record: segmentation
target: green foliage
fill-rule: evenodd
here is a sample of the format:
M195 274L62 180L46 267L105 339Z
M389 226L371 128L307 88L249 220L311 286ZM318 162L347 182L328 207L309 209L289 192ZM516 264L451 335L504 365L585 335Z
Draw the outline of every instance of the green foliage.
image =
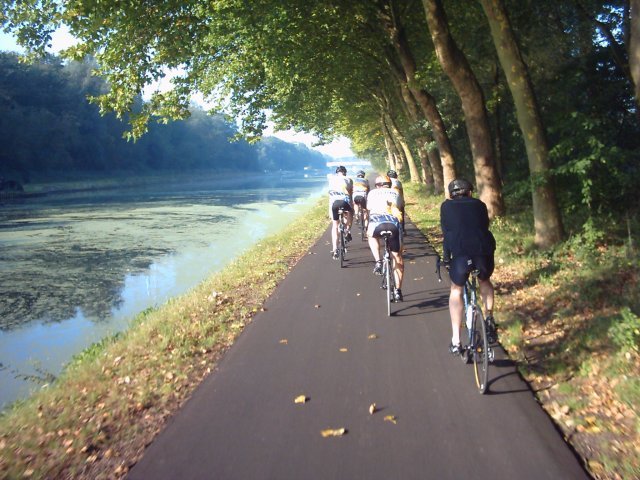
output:
M633 312L629 307L624 307L609 329L608 332L609 337L621 350L628 351L640 352L640 317Z
M133 124L141 131L147 129L149 133L136 142L127 142L122 138L126 127L111 114L101 116L97 108L86 101L86 96L95 96L106 89L104 82L91 74L92 62L62 64L56 57L49 57L47 61L30 65L21 64L14 54L0 54L0 106L2 110L0 123L0 175L25 182L38 176L42 178L61 178L74 172L128 172L204 170L247 171L280 170L301 170L306 166L324 168L326 160L321 153L309 150L305 145L291 145L274 138L251 146L245 141L229 142L236 132L234 126L218 115L210 116L197 107L180 115L189 117L183 121L168 124L161 122L168 117L155 117L161 121L148 124L142 112L133 118Z

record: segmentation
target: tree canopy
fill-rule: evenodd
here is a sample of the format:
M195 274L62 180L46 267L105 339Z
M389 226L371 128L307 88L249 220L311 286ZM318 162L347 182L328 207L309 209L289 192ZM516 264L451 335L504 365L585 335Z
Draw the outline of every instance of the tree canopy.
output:
M579 0L570 2L497 0L459 3L448 0L292 0L284 3L271 0L240 1L169 0L165 2L74 0L55 2L25 0L4 2L2 27L16 34L32 55L43 54L54 30L64 24L80 42L62 54L78 61L90 55L96 59L96 72L107 80L108 89L94 96L101 110L131 121L131 136L141 137L152 118L187 119L191 94L199 92L214 103L213 113L227 115L239 121L241 134L250 139L259 138L269 117L279 129L293 128L317 134L322 142L341 134L351 139L357 155L371 160L378 169L394 168L411 181L424 183L439 193L455 175L473 179L492 216L504 215L503 190L520 204L532 204L537 245L545 247L558 242L564 234L561 212L579 211L586 220L598 212L625 209L638 182L639 114L637 92L638 51L636 26L640 0ZM177 72L171 91L155 93L145 105L136 103L144 87L171 71Z

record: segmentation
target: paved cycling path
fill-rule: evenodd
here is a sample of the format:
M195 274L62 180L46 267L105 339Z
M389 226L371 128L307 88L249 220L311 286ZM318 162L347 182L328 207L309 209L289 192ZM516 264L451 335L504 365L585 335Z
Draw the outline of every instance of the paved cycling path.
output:
M233 480L272 479L381 479L572 479L589 478L501 350L490 372L489 392L484 397L476 392L472 368L447 353L450 331L447 306L448 278L439 284L434 273L435 257L421 233L409 222L405 259L404 303L395 304L396 314L389 318L367 245L356 237L350 246L345 269L330 258L329 229L285 279L265 305L266 311L257 315L211 374L150 446L128 477L132 479L210 479ZM344 436L323 438L321 430L346 428ZM293 403L299 395L307 396L304 404ZM371 415L368 408L374 402L379 410Z

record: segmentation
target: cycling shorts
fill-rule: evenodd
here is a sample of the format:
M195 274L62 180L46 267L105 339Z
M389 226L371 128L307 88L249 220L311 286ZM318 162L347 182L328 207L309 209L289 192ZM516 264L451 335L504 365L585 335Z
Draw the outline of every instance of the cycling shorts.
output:
M492 253L491 255L463 256L454 257L451 261L449 272L449 276L452 282L453 283L458 286L463 286L468 278L474 266L479 272L478 278L482 280L486 280L490 278L494 270L494 257Z
M382 238L380 234L383 231L391 231L392 233L389 243L390 250L395 253L399 253L401 248L402 242L402 236L401 231L397 223L387 222L375 224L370 224L369 232L369 236L380 239Z
M367 198L366 194L356 194L354 197L354 204L361 206L361 207L366 209L367 207Z
M342 200L338 200L334 201L331 207L332 215L333 220L339 220L339 214L338 210L341 209L352 212L353 211L351 205L347 201L340 199Z

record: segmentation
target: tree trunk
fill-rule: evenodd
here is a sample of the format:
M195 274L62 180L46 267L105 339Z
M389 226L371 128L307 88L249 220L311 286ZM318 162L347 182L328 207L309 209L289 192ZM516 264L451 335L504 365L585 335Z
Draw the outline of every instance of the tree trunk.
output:
M475 178L480 198L487 206L490 218L504 214L504 205L501 182L495 164L493 146L488 117L481 88L464 55L457 46L449 31L446 15L440 0L423 0L423 4L426 14L427 22L438 60L444 71L450 79L461 100L468 135L474 162Z
M392 110L391 101L385 91L381 91L377 98L380 106L385 117L385 122L388 130L395 142L405 165L408 165L411 183L420 183L420 176L414 159L408 143L405 137L397 126L395 121L391 114Z
M448 184L444 183L443 168L443 162L442 162L438 151L436 147L432 146L433 138L430 134L425 137L425 147L427 151L427 154L434 180L434 194L438 195L444 193Z
M385 115L381 115L382 130L388 154L388 169L399 170L401 165L398 165L398 159L399 157L396 144L389 130L385 120Z
M505 10L501 0L479 0L487 16L493 39L501 65L514 100L518 124L522 132L527 154L532 184L533 211L535 231L535 244L540 247L547 248L561 241L564 235L560 212L551 180L548 147L543 124L526 65L521 56Z
M422 171L422 180L427 186L429 193L435 192L434 177L431 166L429 165L428 144L428 137L422 133L418 133L416 140L416 147L420 159L420 163ZM420 131L420 123L423 119L414 98L410 92L406 82L400 81L399 84L401 95L404 102L406 115L410 120L413 127Z
M392 60L390 60L391 67L401 83L405 83L425 117L431 126L436 143L438 147L441 167L436 167L431 163L433 172L442 173L444 177L443 181L445 186L456 177L456 172L454 156L444 122L436 105L434 98L426 91L420 88L415 80L416 70L416 63L401 25L393 10L392 5L387 5L387 10L381 10L385 28L402 65L402 74L398 73ZM438 177L434 178L437 191L438 189ZM433 152L429 157L431 161L435 160Z
M630 0L630 22L629 51L628 55L631 74L634 84L635 90L636 104L640 107L640 4L640 0ZM640 116L640 109L638 107L638 113Z
M387 126L393 138L398 146L398 150L409 169L410 181L414 183L420 183L420 176L414 159L405 136L400 131L392 117L387 114L386 119Z

